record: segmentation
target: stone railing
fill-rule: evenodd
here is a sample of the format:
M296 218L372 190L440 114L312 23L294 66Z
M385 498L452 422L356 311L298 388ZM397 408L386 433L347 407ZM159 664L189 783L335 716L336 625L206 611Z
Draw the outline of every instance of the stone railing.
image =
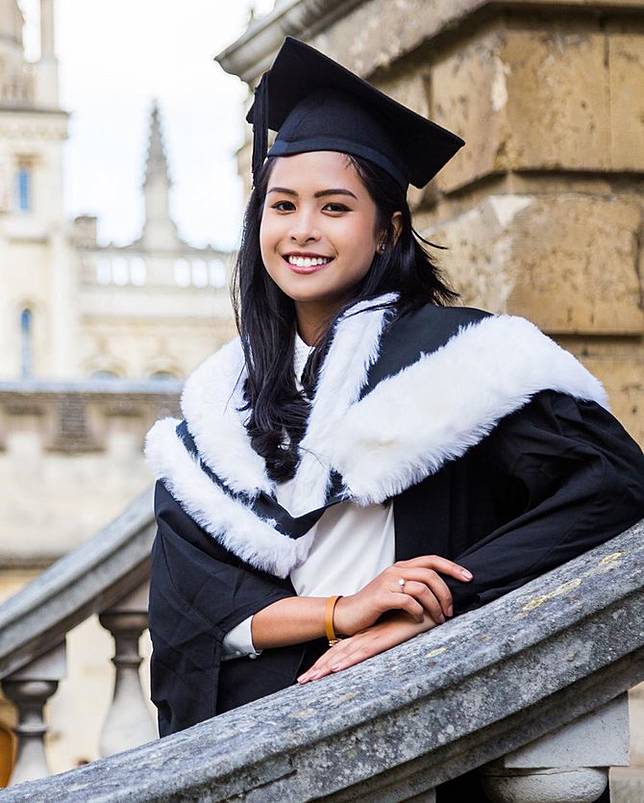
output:
M95 612L99 614L99 621L113 636L115 643L114 664L116 669L113 700L101 732L99 750L106 757L157 737L157 730L146 705L139 677L139 638L147 626L149 555L155 531L151 492L149 488L129 506L124 513L89 541L57 561L37 578L0 606L0 680L3 693L17 708L18 750L11 783L15 784L49 774L43 741L47 730L43 715L44 705L55 692L66 671L66 635Z
M5 801L167 801L172 800L377 801L434 800L436 785L479 767L489 799L501 801L596 801L605 786L608 767L628 764L628 721L625 692L644 678L644 543L644 521L624 533L504 597L333 676L286 689L161 740L156 740L57 776L14 786L1 795ZM62 561L1 609L0 675L15 701L29 700L21 733L24 745L36 743L43 721L34 713L52 680L26 667L34 658L60 643L66 630L92 609L123 613L114 603L141 584L152 532L149 499L142 497L98 539ZM113 720L144 723L143 706L127 711L117 703ZM146 724L137 735L141 741L154 737ZM104 560L89 558L101 548ZM79 570L84 563L90 576Z

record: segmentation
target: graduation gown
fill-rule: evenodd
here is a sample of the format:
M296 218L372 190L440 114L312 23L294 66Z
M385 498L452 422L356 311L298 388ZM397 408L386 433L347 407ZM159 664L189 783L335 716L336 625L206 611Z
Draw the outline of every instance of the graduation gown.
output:
M280 598L296 595L288 572L309 554L311 527L328 506L347 499L361 505L394 501L395 560L435 553L466 566L475 576L469 584L445 577L452 594L456 616L478 607L615 536L644 516L644 455L610 412L602 385L570 354L522 317L430 304L394 320L390 310L368 310L373 301L356 304L337 324L321 370L301 448L296 477L298 508L292 515L278 505L264 459L251 448L240 411L244 362L238 337L207 359L186 381L181 402L183 420L168 418L157 421L146 437L146 456L156 475L155 509L158 531L153 545L149 621L152 643L151 686L161 737L286 687L329 647L325 638L279 648L265 648L257 658L242 657L221 662L223 638L232 627Z

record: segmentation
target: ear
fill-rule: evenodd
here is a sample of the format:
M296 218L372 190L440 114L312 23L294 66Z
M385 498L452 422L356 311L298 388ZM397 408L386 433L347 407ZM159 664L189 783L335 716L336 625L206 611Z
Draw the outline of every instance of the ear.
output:
M402 229L402 214L399 210L393 213L390 224L393 235L393 244L397 241Z

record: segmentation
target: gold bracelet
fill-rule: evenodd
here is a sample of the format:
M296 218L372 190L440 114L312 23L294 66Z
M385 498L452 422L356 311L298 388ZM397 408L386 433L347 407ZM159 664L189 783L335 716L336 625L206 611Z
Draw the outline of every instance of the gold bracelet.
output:
M325 626L326 636L330 647L337 643L340 639L335 632L333 622L333 615L335 606L337 602L343 595L329 596L327 599L325 615Z

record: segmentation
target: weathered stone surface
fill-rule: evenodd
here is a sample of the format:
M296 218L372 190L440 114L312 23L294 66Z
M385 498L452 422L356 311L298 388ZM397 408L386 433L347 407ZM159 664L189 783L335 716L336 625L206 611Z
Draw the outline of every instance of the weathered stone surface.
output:
M607 27L606 35L608 52L610 88L611 166L613 170L630 170L641 171L644 164L644 33L641 29L637 31L627 24L614 22Z
M620 767L611 770L610 777L610 785L611 799L612 803L640 803L644 798L644 769L638 768L624 768Z
M457 132L467 143L461 154L446 166L437 179L440 189L448 192L496 171L527 169L605 170L614 168L611 159L611 109L609 79L609 63L605 61L606 35L599 30L583 32L560 21L537 29L519 30L494 21L438 62L432 69L432 116L436 121Z
M637 270L639 251L640 203L629 198L588 196L578 192L553 195L492 195L476 207L438 227L420 229L425 236L450 247L449 257L441 259L463 295L464 303L480 306L493 311L524 315L550 333L639 334L644 330L644 318L640 304L640 285Z
M628 723L628 695L622 695L594 711L513 752L507 754L492 764L497 767L526 769L531 768L569 768L619 766L628 766L629 760Z
M4 793L6 802L45 799L49 801L201 800L298 801L324 796L335 801L360 799L366 785L376 790L378 781L389 788L387 800L404 800L389 786L390 771L428 788L515 749L613 699L643 677L644 617L644 521L625 533L498 600L342 672L301 687L288 688L166 738L44 781L17 786Z

